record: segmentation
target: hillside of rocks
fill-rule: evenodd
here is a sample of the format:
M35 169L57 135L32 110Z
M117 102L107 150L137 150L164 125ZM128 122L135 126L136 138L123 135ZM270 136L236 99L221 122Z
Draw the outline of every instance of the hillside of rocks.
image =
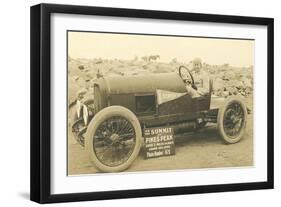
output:
M136 58L132 60L108 59L95 58L93 59L74 59L70 57L68 59L68 91L69 103L74 102L81 91L88 91L91 89L93 81L97 78L97 76L102 74L104 77L109 76L128 76L133 75L159 73L176 72L181 64L192 68L192 61L186 63L178 62L175 58L170 62L162 62L157 60L153 61L148 61L144 58L140 59ZM202 62L202 70L205 70L213 80L213 94L217 96L226 97L230 95L241 95L245 97L252 95L253 89L253 67L244 67L238 68L227 64L221 65L212 65Z

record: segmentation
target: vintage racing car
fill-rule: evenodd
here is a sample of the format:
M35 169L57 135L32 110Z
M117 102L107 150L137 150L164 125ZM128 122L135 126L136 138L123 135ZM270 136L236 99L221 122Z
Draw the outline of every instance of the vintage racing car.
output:
M76 109L74 113L71 128L77 141L84 147L97 168L104 172L115 172L122 171L128 168L138 155L143 143L143 131L147 128L161 126L166 126L173 127L175 137L179 134L189 131L195 131L205 126L207 122L217 123L218 131L223 141L230 144L238 142L244 135L247 118L247 109L241 97L237 96L231 96L227 98L215 97L212 96L212 81L210 80L208 93L193 98L187 91L187 87L191 87L197 90L193 77L189 69L184 66L180 66L178 72L157 74L152 74L148 76L141 75L105 77L101 76L94 82L92 94L94 98L79 97L76 102Z

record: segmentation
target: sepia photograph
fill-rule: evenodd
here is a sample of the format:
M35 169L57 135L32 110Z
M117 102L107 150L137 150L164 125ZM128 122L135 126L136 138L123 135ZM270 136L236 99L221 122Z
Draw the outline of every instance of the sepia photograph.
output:
M192 170L201 169L254 167L254 148L253 123L254 63L255 39L245 39L147 34L115 33L92 31L80 31L68 30L67 35L67 124L68 128L67 139L67 175L89 175L99 173L117 173L177 170Z

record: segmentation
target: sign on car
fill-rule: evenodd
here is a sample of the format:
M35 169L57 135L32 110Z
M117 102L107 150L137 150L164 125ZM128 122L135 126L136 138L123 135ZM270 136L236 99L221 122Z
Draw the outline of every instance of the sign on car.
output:
M171 127L157 127L153 128L148 128L144 129L145 152L145 157L147 158L151 158L165 156L175 155L175 145L173 128Z

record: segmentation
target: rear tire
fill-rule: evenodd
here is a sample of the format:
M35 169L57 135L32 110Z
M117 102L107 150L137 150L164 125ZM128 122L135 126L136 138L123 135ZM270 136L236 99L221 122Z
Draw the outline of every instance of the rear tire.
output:
M247 109L245 104L243 100L238 96L234 96L227 98L223 105L220 107L217 118L218 130L222 139L223 139L225 143L230 144L236 143L240 141L244 135L245 133L246 124L247 120Z
M91 161L95 164L98 169L104 172L118 172L123 171L129 167L138 155L141 147L142 141L142 132L140 124L136 116L129 110L121 106L112 106L105 108L98 112L91 121L88 127L86 135L86 141L85 145L86 149ZM126 129L127 131L122 130L122 127ZM128 136L128 138L124 138L123 136ZM129 147L126 146L127 142ZM126 152L129 148L129 152ZM120 156L123 156L121 160ZM120 157L120 163L118 162Z

